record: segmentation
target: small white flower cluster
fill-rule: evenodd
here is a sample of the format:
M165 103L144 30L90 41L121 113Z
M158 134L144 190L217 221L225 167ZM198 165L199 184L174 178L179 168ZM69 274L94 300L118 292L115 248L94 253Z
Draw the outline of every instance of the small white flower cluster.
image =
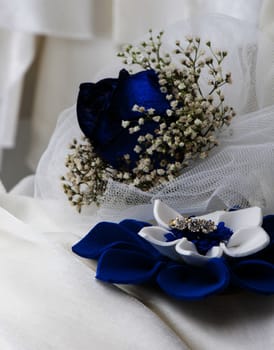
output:
M174 65L170 54L162 54L161 49L163 31L154 39L150 31L151 35L148 42L143 42L140 47L127 46L119 56L124 59L124 63L128 63L129 56L131 64L138 65L145 69L153 69L158 75L161 92L165 94L170 106L163 115L157 115L152 108L146 110L143 106L134 105L133 110L140 113L140 118L135 121L122 121L122 127L127 128L130 134L139 132L138 143L133 150L140 156L133 171L132 182L136 187L146 190L158 184L162 184L173 179L179 175L184 167L188 166L191 161L198 158L203 159L207 157L210 150L218 144L217 138L219 130L225 125L229 125L231 120L235 113L232 107L224 105L224 96L221 90L222 86L231 82L231 73L223 74L221 65L228 52L221 51L213 52L210 41L203 46L210 52L206 57L206 50L201 48L201 38L186 37L187 44L185 48L181 45L180 41L176 41L176 47L174 54L180 59L181 67ZM149 121L155 122L154 134L142 134L142 125ZM208 77L209 91L203 92L200 85L200 79L205 70Z
M142 106L134 105L132 110L140 113L140 117L134 121L122 120L121 127L128 129L129 134L138 133L137 143L133 151L139 156L132 170L114 169L100 158L96 154L90 141L86 138L83 144L78 144L76 140L71 146L71 151L66 160L67 174L62 178L64 190L70 202L80 211L82 206L94 203L100 204L109 179L133 185L145 191L174 179L181 174L182 170L192 161L198 158L203 159L207 157L210 150L218 144L217 138L219 130L225 125L229 125L231 120L235 113L232 107L224 105L224 96L221 90L223 85L231 83L231 73L223 74L221 65L227 53L223 51L213 51L210 41L202 45L200 38L186 37L186 47L183 47L180 41L176 41L175 57L179 58L181 66L175 66L169 53L162 53L162 31L154 38L151 30L148 42L143 42L139 47L127 46L124 51L118 54L123 60L125 64L133 64L138 65L145 69L153 69L158 76L160 89L168 101L169 106L164 115L158 115L153 107L146 109ZM200 84L200 77L208 76L208 91L202 91ZM155 124L154 132L150 133L145 131L147 122ZM131 163L130 154L124 154L123 159L125 165ZM205 52L209 51L208 57Z
M68 169L67 174L61 178L64 191L72 205L76 207L80 213L82 206L92 204L90 203L95 203L99 204L101 197L105 190L107 180L109 177L109 173L107 165L102 159L95 154L92 146L88 139L84 139L82 143L78 143L77 139L72 141L74 142L70 145L70 152L67 156L65 165Z

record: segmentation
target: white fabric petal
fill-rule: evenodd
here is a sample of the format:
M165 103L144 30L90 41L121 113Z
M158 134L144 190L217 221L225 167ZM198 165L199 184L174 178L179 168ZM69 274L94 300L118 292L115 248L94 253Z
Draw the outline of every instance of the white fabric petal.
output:
M222 242L222 247L225 253L226 254L232 257L241 257L251 255L264 248L269 244L270 239L267 233L260 227L248 227L250 228L245 228L237 231L232 235L226 247Z
M211 258L218 258L222 256L223 254L223 250L221 246L213 246L211 249L210 248L206 254L206 257Z
M226 212L225 212L221 215L220 220L224 222L226 227L228 227L234 232L249 227L256 227L261 226L262 222L262 209L258 207L250 207L252 208L241 209L236 211Z
M154 210L153 208L154 217L159 226L161 226L168 229L170 226L169 227L169 222L177 217L179 217L183 218L183 216L179 213L158 199L157 198L154 202Z
M197 266L205 264L209 259L216 257L220 257L222 254L222 248L219 246L212 247L207 253L206 255L201 255L197 250L195 244L185 238L183 238L177 243L176 248L177 253L179 254L186 263L193 265L197 265Z
M165 236L168 232L168 231L163 228L156 226L152 226L148 227L145 227L138 232L139 235L150 243L162 254L174 260L178 260L179 258L177 253L176 252L175 247L177 243L179 240L178 239L173 241L167 242Z

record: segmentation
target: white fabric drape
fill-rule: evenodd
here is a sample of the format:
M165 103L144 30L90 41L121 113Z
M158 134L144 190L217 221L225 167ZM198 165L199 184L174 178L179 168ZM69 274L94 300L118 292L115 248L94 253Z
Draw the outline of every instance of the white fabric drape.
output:
M36 34L42 34L74 38L91 38L92 34L92 2L88 0L72 1L68 2L63 0L54 1L36 0L28 0L24 1L16 0L8 1L4 0L0 0L0 48L1 52L0 65L0 149L13 147L15 143L17 122L23 88L24 76L26 72L32 63L36 53Z
M31 34L18 31L10 31L6 29L0 29L0 48L1 52L0 61L0 148L7 148L14 145L16 127L20 103L23 78L25 73L33 59L35 50L35 40Z
M83 39L84 38L90 38L93 24L93 1L87 0L49 0L26 0L22 1L18 0L14 0L8 1L4 0L0 0L0 20L1 26L10 30L18 30L35 34L46 34L54 36L70 37Z
M141 0L137 1L133 0L114 0L114 22L113 31L114 39L119 42L128 42L134 40L144 34L150 28L154 28L161 29L174 22L194 16L209 13L222 13L240 19L247 20L253 23L257 22L259 12L261 4L261 0L253 0L249 1L241 0L236 1L232 0L174 0Z
M98 72L108 64L112 64L114 59L117 46L122 43L136 40L151 28L160 29L178 20L197 14L212 12L222 13L253 22L257 22L262 0L210 0L206 1L196 0L75 0L69 1L63 0L0 0L0 48L1 52L0 67L0 140L0 149L13 146L15 142L17 121L24 80L24 75L35 59L37 73L32 84L35 90L28 93L31 97L30 102L32 106L31 123L31 150L27 161L34 169L45 147L54 128L58 114L65 108L75 103L79 83L86 80L92 80ZM36 50L37 35L44 37L40 51Z

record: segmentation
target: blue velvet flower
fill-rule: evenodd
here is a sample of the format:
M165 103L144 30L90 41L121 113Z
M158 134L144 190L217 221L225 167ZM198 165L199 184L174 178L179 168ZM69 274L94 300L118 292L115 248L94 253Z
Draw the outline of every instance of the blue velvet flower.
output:
M161 92L156 73L152 70L143 71L131 75L124 69L120 71L118 79L104 79L96 83L85 83L81 84L77 102L77 114L80 127L86 137L90 139L94 147L95 152L104 160L115 168L120 169L133 168L138 156L133 150L136 144L139 136L149 133L153 134L157 124L152 121L145 121L141 131L133 134L129 134L128 130L123 128L121 124L123 120L137 121L140 117L140 113L132 110L133 106L136 104L147 109L154 108L157 115L163 115L170 106L165 95ZM130 154L130 163L126 165L122 159L125 154Z
M264 249L259 253L243 258L236 259L215 258L208 260L203 266L194 266L174 261L163 255L137 233L142 229L151 225L144 222L133 220L125 220L119 223L102 222L98 224L80 241L72 247L73 252L83 257L98 260L96 277L104 282L123 284L130 284L153 283L157 285L167 294L178 299L193 300L203 298L223 291L230 286L247 289L258 293L269 294L274 293L274 265L273 261L274 249L273 243L274 239L274 215L264 218L263 226L270 236L271 242L268 247Z

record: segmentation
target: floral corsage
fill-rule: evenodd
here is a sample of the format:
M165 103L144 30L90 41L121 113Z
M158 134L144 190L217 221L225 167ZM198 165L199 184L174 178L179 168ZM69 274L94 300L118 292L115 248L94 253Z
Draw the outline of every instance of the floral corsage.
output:
M81 83L77 104L77 112L79 125L85 136L84 141L74 140L66 160L67 173L62 178L64 190L70 202L80 211L83 206L93 203L100 205L109 180L133 186L143 191L149 191L153 188L163 185L178 177L187 166L197 159L203 159L207 157L210 150L218 144L218 134L224 125L229 125L231 119L235 114L233 108L225 104L222 89L224 85L231 82L231 74L222 72L222 63L227 55L226 51L214 50L210 41L202 43L200 38L186 37L186 44L176 41L174 51L166 54L162 47L162 32L154 38L151 31L149 39L136 47L129 45L119 55L124 63L141 70L134 74L130 71L122 69L118 78L107 78L95 83Z
M157 199L154 204L154 216L158 225L153 227L150 223L133 220L124 220L120 223L100 222L79 242L72 247L75 253L83 257L98 260L96 277L100 280L111 283L122 284L153 284L161 288L166 294L179 299L198 299L211 295L239 289L246 289L257 293L268 294L274 294L274 215L262 217L261 209L257 207L228 211L219 211L197 217L184 217Z

